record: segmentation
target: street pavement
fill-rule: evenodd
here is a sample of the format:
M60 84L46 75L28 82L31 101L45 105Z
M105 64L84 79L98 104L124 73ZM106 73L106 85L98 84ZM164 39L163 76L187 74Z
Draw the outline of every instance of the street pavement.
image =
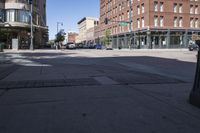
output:
M111 51L101 50L47 50L25 51L6 51L0 54L0 133L101 133L194 133L200 132L200 109L193 106L188 103L189 94L192 88L194 78L197 52L190 52L184 49L179 50L115 50Z

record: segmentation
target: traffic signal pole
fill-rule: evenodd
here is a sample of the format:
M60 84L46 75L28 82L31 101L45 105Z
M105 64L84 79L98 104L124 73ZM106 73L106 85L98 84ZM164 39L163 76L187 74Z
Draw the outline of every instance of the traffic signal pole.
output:
M30 15L31 17L31 39L30 50L34 50L33 41L33 5L32 0L29 0L29 3L31 7Z

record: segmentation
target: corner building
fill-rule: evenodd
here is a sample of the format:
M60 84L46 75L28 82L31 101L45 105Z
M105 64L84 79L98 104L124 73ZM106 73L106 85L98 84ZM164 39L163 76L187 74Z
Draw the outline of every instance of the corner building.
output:
M12 39L18 39L19 49L29 49L30 47L31 33L31 21L30 12L31 8L30 7L29 0L0 0L0 42L2 42L6 44L6 48L11 48L12 46ZM46 25L46 0L32 0L33 4L33 33L34 37L33 40L34 44L34 48L39 48L43 47L48 40L48 28Z
M131 0L131 5L129 0L100 0L100 33L99 37L103 37L103 32L108 28L111 32L111 43L114 49L119 47L124 48L129 48L130 45L132 49L133 48L147 48L151 49L160 48L185 48L188 46L189 40L191 40L192 33L196 33L200 34L200 23L199 25L200 17L200 0ZM128 25L124 25L120 26L117 22L111 22L107 25L103 24L106 17L110 20L115 21L130 21L130 17L131 15L132 24L131 22L132 32Z

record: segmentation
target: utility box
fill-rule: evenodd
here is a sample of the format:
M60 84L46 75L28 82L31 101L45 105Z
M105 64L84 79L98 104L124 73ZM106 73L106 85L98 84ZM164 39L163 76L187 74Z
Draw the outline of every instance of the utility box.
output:
M17 39L12 39L12 50L19 50L19 40Z

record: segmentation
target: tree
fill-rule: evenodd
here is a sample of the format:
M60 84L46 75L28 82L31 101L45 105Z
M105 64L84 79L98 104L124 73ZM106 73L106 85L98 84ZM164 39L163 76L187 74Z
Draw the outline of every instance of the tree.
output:
M103 39L103 43L105 46L109 46L110 44L110 39L111 31L107 29L108 30L105 30Z
M48 43L48 45L53 45L55 41L53 40L49 40Z
M65 39L66 32L65 34L64 30L60 30L56 35L55 43L56 42L63 42Z

